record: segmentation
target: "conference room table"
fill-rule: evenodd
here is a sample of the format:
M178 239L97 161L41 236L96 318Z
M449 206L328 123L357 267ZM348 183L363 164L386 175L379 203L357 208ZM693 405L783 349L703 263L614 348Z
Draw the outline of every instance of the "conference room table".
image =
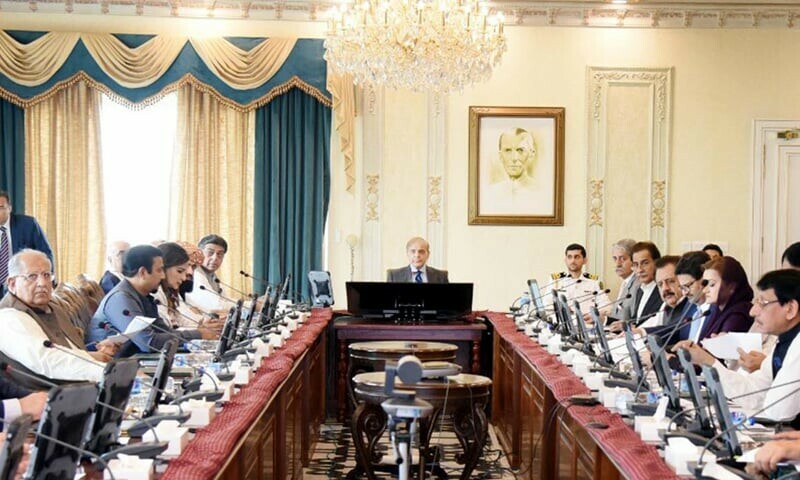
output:
M236 393L209 425L197 430L188 445L177 458L171 460L165 472L159 477L163 480L255 479L301 478L303 465L307 465L325 419L325 366L326 329L332 317L331 309L313 309L309 318L293 333L284 346L265 359L251 381Z
M588 406L573 405L568 401L572 395L589 394L590 390L570 369L535 341L517 329L512 319L501 313L486 312L487 316L494 329L492 421L498 440L512 467L519 469L517 478L530 479L582 479L613 480L619 478L648 480L678 478L672 469L666 465L654 446L643 442L621 416L600 405Z

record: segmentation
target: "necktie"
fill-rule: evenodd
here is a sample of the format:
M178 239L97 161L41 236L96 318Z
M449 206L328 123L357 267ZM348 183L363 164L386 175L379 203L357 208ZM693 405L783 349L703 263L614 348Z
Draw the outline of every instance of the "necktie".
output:
M416 273L415 277L414 279L415 283L423 283L422 272L421 270L417 270Z
M9 244L6 226L0 226L0 285L4 286L8 277L8 265L10 257Z
M780 370L781 370L783 362L783 357L776 352L773 357L772 360L772 366L773 380L777 375Z

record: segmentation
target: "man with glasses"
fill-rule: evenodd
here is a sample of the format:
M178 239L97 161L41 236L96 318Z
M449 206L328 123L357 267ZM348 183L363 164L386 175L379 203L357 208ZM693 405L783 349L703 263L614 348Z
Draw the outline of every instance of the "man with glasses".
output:
M16 253L29 248L43 252L53 265L53 255L49 242L37 221L31 216L13 213L9 193L0 190L0 290L5 294L6 281L8 277L8 266L11 256Z
M710 260L709 255L703 251L690 251L682 255L675 268L675 272L679 287L693 308L686 313L694 319L676 333L673 337L671 343L683 340L691 340L696 342L700 340L699 336L706 318L705 314L710 308L710 304L706 303L702 283L703 265Z
M123 278L122 271L122 259L124 255L130 247L130 243L123 241L113 241L108 244L106 260L108 269L104 273L99 283L101 287L106 294L110 292Z
M757 283L757 291L750 314L754 318L760 332L777 335L779 339L774 349L761 364L760 368L751 373L730 370L708 352L694 342L683 342L675 347L684 347L690 352L693 364L713 366L718 371L725 393L729 397L740 397L737 401L746 411L755 411L768 406L759 416L776 421L794 420L800 411L800 395L796 383L800 382L800 369L796 368L800 360L800 341L797 336L800 331L800 271L785 269L768 272ZM750 396L741 396L752 392Z
M11 257L8 267L7 287L9 292L0 302L0 327L4 331L0 338L0 357L17 370L54 381L98 381L103 377L104 362L109 360L116 352L116 347L109 344L97 344L97 352L87 352L81 333L68 319L66 313L51 300L53 291L52 268L50 261L44 253L30 249L25 249ZM31 380L19 378L21 384L34 388L41 387Z

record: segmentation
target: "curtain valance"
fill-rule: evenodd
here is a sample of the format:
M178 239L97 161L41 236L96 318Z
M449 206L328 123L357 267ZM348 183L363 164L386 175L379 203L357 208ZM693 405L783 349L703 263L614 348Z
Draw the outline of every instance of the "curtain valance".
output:
M156 102L164 95L189 84L198 90L211 95L224 105L240 111L249 111L264 105L293 88L298 88L334 110L341 149L345 159L346 189L352 192L355 181L355 166L353 158L354 94L352 79L329 75L324 57L323 39L240 38L195 38L154 35L100 34L95 33L0 31L0 98L26 109L48 98L58 91L82 81L132 108L140 108Z
M297 87L330 107L334 101L326 87L326 65L322 40L312 39L194 38L166 36L98 34L94 33L0 31L0 97L20 106L27 107L40 102L57 91L82 79L121 102L133 107L149 104L186 83L193 83L200 89L215 96L223 103L240 110L253 110L290 88Z

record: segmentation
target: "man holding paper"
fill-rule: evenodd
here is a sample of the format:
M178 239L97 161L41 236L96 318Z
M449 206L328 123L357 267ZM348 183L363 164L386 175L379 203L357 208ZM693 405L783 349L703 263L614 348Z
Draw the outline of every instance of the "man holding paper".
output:
M762 277L757 284L758 291L749 314L753 316L760 332L778 335L778 340L774 349L762 363L759 369L751 373L736 372L727 368L709 352L690 341L680 342L675 348L685 348L691 353L692 363L713 366L718 371L725 393L728 397L739 396L777 385L768 391L742 397L738 400L746 410L755 411L772 404L760 416L779 421L795 419L800 411L800 386L791 383L800 383L800 370L796 367L800 359L800 340L798 336L800 329L800 271L787 269L769 272Z
M97 343L98 352L87 352L82 338L77 328L70 323L65 312L52 302L53 284L52 266L49 259L44 253L30 249L24 249L10 258L7 284L8 292L0 303L0 323L4 332L0 339L0 357L11 365L12 369L52 381L99 381L103 374L104 362L116 353L116 347L107 343ZM31 388L41 388L43 384L37 384L32 380L21 375L14 378L22 385Z
M102 300L91 321L86 337L89 342L101 341L119 332L123 332L132 339L124 343L119 356L128 356L138 353L149 353L153 350L161 349L169 339L178 338L187 342L194 339L218 339L217 333L209 327L201 326L197 329L173 330L167 322L159 317L157 307L151 294L156 291L164 275L164 262L161 250L150 245L137 245L128 250L123 259L123 274L125 278ZM114 328L106 329L108 323Z

